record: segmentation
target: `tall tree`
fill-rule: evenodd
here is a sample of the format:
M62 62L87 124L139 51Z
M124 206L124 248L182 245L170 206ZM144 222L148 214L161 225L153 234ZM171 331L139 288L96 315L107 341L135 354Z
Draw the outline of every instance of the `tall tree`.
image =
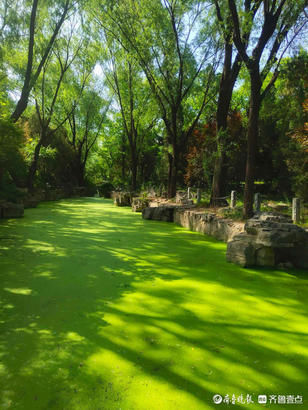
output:
M48 11L46 14L39 9L39 0L33 0L32 5L29 24L28 49L26 67L23 74L23 84L20 96L11 117L14 122L18 120L26 108L28 104L30 93L39 77L42 70L50 54L55 41L63 24L73 7L73 3L72 0L59 0L55 3L50 4L49 2L41 5L41 9L47 6ZM47 19L51 19L50 30L46 29L46 23ZM38 13L41 11L44 17L43 21L38 21L39 19ZM46 38L38 38L47 31ZM40 35L38 32L38 28L40 25ZM42 50L41 48L43 43L44 45Z
M136 191L137 187L137 180L141 151L144 149L145 137L151 130L157 121L155 103L151 97L151 91L139 65L129 54L126 50L120 47L111 39L106 38L109 44L109 52L110 56L109 65L110 69L105 68L105 74L109 84L117 100L120 110L123 127L123 132L128 143L129 150L129 166L131 173L131 181L130 186L132 191Z
M307 18L303 13L307 4L306 0L289 1L283 0L259 0L255 1L245 0L244 5L234 0L228 0L228 6L231 14L233 27L233 41L249 73L250 83L250 103L247 136L247 155L244 200L244 217L248 218L253 215L253 200L258 134L258 126L259 114L262 101L278 77L280 61L285 51L307 22ZM254 33L251 43L246 47L246 36L247 28L254 24ZM253 9L260 3L263 7L262 12L254 14ZM303 22L299 17L303 15ZM262 56L265 60L263 64ZM250 55L247 50L251 51Z
M202 2L197 1L189 2L182 0L157 0L150 2L142 0L136 1L131 0L125 1L121 0L109 7L102 7L102 17L99 21L109 33L113 35L140 65L144 72L160 110L160 114L166 128L166 143L168 147L169 174L168 179L168 192L169 198L175 196L181 156L186 149L188 139L199 119L210 97L209 94L210 86L216 66L215 58L216 54L212 39L209 33L202 38L198 37L193 27L197 25L205 12L205 8ZM185 102L194 89L198 80L202 75L204 84L202 97L198 107L194 110L189 110L189 116L185 108ZM106 14L109 19L109 25L105 18ZM204 69L207 63L209 68Z
M74 32L74 25L72 25L67 36L58 39L54 45L51 53L45 63L42 69L41 82L39 89L35 97L35 105L40 127L40 133L39 138L35 147L33 158L29 168L28 179L28 186L29 190L33 190L33 185L41 148L47 141L67 120L69 116L75 109L76 103L72 102L69 112L53 127L51 127L55 111L56 106L64 79L66 75L81 49L82 40L78 42L74 45L73 30ZM84 77L84 82L87 80Z
M226 8L218 0L214 0L215 11L220 33L224 44L224 58L222 74L221 73L216 115L216 132L217 148L212 185L211 198L211 204L215 206L218 198L225 194L225 177L224 173L225 169L226 153L227 148L225 142L228 131L228 118L233 90L241 68L242 60L239 51L234 55L234 46L232 42L232 20L230 11ZM243 38L243 44L246 49L248 43L252 26L246 28ZM254 17L259 8L261 2L256 2L251 11ZM248 2L246 2L247 13L249 7Z
M69 143L73 149L75 156L73 165L79 186L85 186L85 171L87 162L91 151L94 147L97 141L99 136L110 105L110 102L103 101L102 99L95 90L88 87L84 91L82 97L73 111L72 109L68 116L69 131L67 137Z

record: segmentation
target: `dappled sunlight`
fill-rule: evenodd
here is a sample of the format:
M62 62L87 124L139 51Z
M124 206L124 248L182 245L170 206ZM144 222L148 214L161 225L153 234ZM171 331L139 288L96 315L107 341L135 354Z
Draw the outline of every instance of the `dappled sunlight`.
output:
M20 295L30 295L32 294L32 290L31 289L23 288L4 288L5 291L15 294Z
M12 241L0 242L0 274L1 278L0 301L1 316L0 363L1 409L33 410L47 408L83 409L170 410L211 409L213 394L308 394L305 377L308 364L308 281L302 271L291 271L243 269L225 262L226 244L168 223L145 221L129 209L114 207L110 201L92 198L42 204L36 209L27 210L23 220L0 222L0 228ZM242 404L234 407L252 409L257 406Z

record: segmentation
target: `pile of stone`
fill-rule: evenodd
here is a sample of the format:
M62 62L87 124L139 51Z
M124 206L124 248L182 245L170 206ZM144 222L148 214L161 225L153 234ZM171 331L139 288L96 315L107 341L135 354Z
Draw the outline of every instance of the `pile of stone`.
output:
M145 208L149 207L150 199L142 197L135 197L133 198L132 199L132 211L135 212L142 212Z
M176 204L183 205L193 205L193 201L188 193L189 192L183 191L177 191L176 194Z
M166 206L148 207L143 209L142 212L142 218L144 219L160 221L169 222L173 222L174 220L174 212L176 208L176 206L172 205L164 205Z
M18 204L5 201L0 201L0 218L8 219L9 218L18 218L23 217L24 213L24 208L23 204Z
M111 197L113 200L115 205L120 207L125 206L131 206L132 198L132 196L130 192L122 191L114 191L111 193Z
M245 267L255 266L280 267L288 268L293 266L299 268L308 268L308 232L298 226L293 224L291 219L287 216L273 213L257 213L254 217L247 221L244 232L234 236L232 240L228 242L227 251L227 261L235 263Z
M238 222L228 218L222 218L214 213L192 208L188 209L183 207L176 208L174 215L174 222L179 225L193 231L198 232L212 236L219 240L226 242L231 239L236 235L243 231L244 227L242 222Z

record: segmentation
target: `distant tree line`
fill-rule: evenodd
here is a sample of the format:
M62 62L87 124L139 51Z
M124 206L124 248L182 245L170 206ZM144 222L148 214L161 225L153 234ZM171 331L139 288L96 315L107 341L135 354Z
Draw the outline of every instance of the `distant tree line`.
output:
M211 193L211 204L215 206L230 189L244 189L244 217L251 216L256 181L261 182L265 193L281 197L295 194L307 201L308 165L307 111L307 69L308 57L305 45L307 18L307 0L150 0L33 0L29 2L18 0L4 0L0 7L0 198L17 198L21 188L33 192L48 186L94 186L108 182L112 186L136 191L151 186L164 186L169 198L174 197L177 189L188 185L202 188Z

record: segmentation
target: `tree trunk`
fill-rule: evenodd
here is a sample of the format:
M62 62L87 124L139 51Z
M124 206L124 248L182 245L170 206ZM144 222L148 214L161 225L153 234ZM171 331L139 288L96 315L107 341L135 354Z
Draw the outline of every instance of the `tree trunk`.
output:
M169 154L168 155L169 162L168 183L168 198L173 198L176 196L177 178L178 169L176 148L173 148L174 153L173 155Z
M259 71L259 67L255 67L250 70L251 90L249 114L247 137L247 150L246 171L244 195L244 218L249 218L253 216L253 206L254 184L255 174L256 158L258 143L258 124L261 101L260 91L261 89L261 81Z
M132 192L135 192L137 188L137 170L138 166L137 161L135 149L133 149L132 152L131 165L132 177L131 188Z
M211 200L210 201L211 205L215 206L217 198L220 198L225 192L225 180L224 176L225 154L224 133L227 129L227 120L228 114L232 93L233 86L231 92L225 88L219 95L218 106L216 116L216 126L217 150L214 168L214 172L212 184Z
M228 40L225 44L224 69L221 78L220 83L216 117L216 125L217 151L214 168L214 172L212 184L211 199L210 201L211 205L215 206L215 198L222 197L225 193L226 180L225 177L225 161L226 157L225 150L226 150L224 138L224 133L227 129L227 120L234 86L240 70L241 62L239 55L237 55L232 66L232 54L233 48L232 44Z
M27 186L30 192L33 191L34 187L34 180L37 169L38 161L41 147L43 143L43 139L44 139L43 135L42 135L35 148L33 160L30 166L28 174Z
M85 165L81 162L79 163L78 172L78 185L79 187L83 187L85 184L84 175L85 169Z

